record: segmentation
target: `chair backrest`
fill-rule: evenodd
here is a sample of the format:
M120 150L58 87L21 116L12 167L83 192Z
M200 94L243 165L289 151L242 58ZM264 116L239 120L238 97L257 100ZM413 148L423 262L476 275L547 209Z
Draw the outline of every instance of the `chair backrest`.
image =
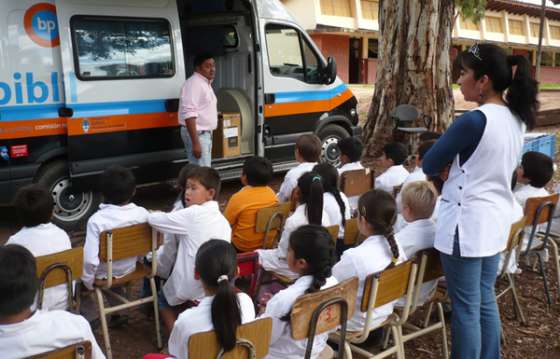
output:
M256 220L255 231L258 233L264 233L263 238L263 248L268 249L274 247L287 217L289 216L290 210L290 204L288 201L287 203L283 203L270 207L259 209L256 214Z
M548 196L528 198L525 204L524 213L526 222L525 223L526 226L532 226L528 241L526 252L527 254L531 249L533 240L537 231L537 226L540 224L547 223L546 226L545 235L543 239L543 244L546 246L552 222L552 219L559 196L558 192Z
M405 262L376 274L371 274L366 277L361 305L361 312L367 312L370 308L374 309L398 299L406 294L409 289L412 289L414 279L411 275L416 276L416 266L411 259Z
M73 307L72 303L74 298L73 281L80 278L82 274L83 264L83 247L78 247L49 255L40 256L36 258L37 276L39 279L39 287L37 305L38 309L42 309L43 298L44 294L44 289L66 283L68 299L68 306Z
M28 357L28 359L90 359L92 355L92 349L91 342L87 341L80 342L70 345L63 348L57 349L44 353Z
M412 302L413 307L416 307L421 293L421 289L423 284L440 278L444 275L439 252L433 248L429 248L421 251L416 254L417 262L419 263L418 270L418 274L416 280Z
M157 247L157 237L151 227L148 223L142 223L120 228L116 228L108 231L103 231L100 235L100 240L99 257L102 262L108 262L110 256L113 261L132 257L142 256ZM111 247L113 251L109 254Z
M527 221L525 217L522 217L521 219L511 225L510 229L507 243L506 248L504 251L504 258L502 266L500 269L500 275L504 275L508 270L510 260L512 255L514 255L513 249L519 246L523 238L524 234L524 229L526 225Z
M340 228L338 225L332 225L334 226L330 226L326 227L326 228L330 235L334 243L336 244L337 241Z
M256 290L259 278L259 274L260 268L258 260L258 254L255 252L249 252L247 253L241 253L237 254L237 263L239 270L238 277L250 277L249 289L247 287L247 293L253 300L257 296Z
M359 231L358 224L358 218L353 218L345 220L344 235L344 244L347 246L355 246L361 243L365 238Z
M300 340L308 338L312 324L312 319L314 311L321 307L321 304L335 298L343 298L348 304L348 318L353 315L359 282L358 277L353 277L337 284L337 285L312 293L300 296L293 305L290 317L291 333L293 339ZM340 304L335 303L323 309L316 321L315 335L321 334L334 329L340 324L340 318L342 313Z
M246 347L251 347L255 354L254 358L259 359L265 357L268 353L269 346L272 327L272 322L271 318L263 318L241 325L237 331L238 344L236 348L231 351L224 354L222 358L235 359L249 359L251 350ZM209 331L192 335L187 343L189 356L191 358L218 358L222 348L220 347L215 331Z
M368 191L374 187L374 171L369 169L357 169L359 170L354 170L343 172L341 176L341 187L342 191L349 197L356 196L360 195Z

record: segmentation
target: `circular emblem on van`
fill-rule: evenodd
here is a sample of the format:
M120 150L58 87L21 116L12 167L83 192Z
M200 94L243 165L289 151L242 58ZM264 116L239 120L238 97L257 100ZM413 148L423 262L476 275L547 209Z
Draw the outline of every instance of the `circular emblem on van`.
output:
M43 47L54 47L59 46L60 40L56 12L56 8L53 4L47 3L37 3L26 10L24 17L24 28L27 34L34 42Z

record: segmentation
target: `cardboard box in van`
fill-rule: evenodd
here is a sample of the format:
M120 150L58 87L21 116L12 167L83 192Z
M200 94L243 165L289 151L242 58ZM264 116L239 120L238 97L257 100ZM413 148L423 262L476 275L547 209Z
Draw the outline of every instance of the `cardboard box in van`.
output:
M218 127L213 134L213 141L212 156L216 158L224 157L223 158L238 156L241 156L240 145L241 121L241 117L239 113L223 113L218 120Z

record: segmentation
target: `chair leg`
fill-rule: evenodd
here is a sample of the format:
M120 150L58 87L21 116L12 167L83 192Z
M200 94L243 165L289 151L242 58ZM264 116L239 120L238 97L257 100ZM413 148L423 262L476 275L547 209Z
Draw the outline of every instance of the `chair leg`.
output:
M346 340L344 343L344 345L345 359L353 359L353 357L350 345L349 344Z
M112 359L112 352L109 334L106 315L102 292L100 288L95 288L95 290L98 302L99 312L103 336L105 344L106 352L107 359Z
M159 316L159 311L157 291L155 281L154 277L150 278L150 285L152 293L154 313L154 320L155 322L156 334L157 347L160 351L163 347L161 333L160 323Z
M424 328L428 327L430 318L432 313L434 303L432 302L430 302L426 315L423 325L423 329Z
M390 336L391 332L387 330L384 329L383 336L382 349L384 350L388 348L389 344ZM396 341L395 337L393 340L396 342Z
M526 325L527 323L519 301L518 296L515 285L514 278L512 274L508 273L507 276L508 280L510 283L512 294L514 309L515 312L518 317L523 325Z
M443 357L446 359L450 358L449 357L449 353L447 341L447 334L446 329L445 318L442 304L438 302L437 304L438 308L438 313L439 319L442 324L442 343Z
M396 348L397 348L397 359L404 359L405 357L404 348L404 344L402 340L402 330L400 326L395 325L390 327L393 334L394 339Z
M553 257L555 265L556 272L557 278L558 293L557 300L560 300L560 255L558 245L554 240L550 240L550 245L553 253Z
M548 310L552 304L551 296L548 287L548 283L543 259L541 254L537 252L537 256L540 269L540 272L542 276L543 280L544 289L547 301L548 306Z

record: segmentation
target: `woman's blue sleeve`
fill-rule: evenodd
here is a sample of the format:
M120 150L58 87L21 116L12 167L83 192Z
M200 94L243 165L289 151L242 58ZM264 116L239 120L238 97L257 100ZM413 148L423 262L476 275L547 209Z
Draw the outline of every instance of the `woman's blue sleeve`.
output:
M483 135L486 124L486 117L480 110L466 112L456 119L442 136L437 141L424 156L422 162L422 168L425 174L429 176L436 176L443 170L445 166L451 163L459 153L461 165L467 161L477 147Z

